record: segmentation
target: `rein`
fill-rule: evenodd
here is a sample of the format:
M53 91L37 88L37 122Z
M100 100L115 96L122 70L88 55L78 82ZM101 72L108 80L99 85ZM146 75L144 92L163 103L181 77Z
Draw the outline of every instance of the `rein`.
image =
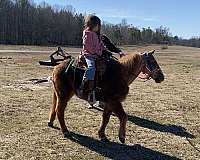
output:
M146 78L139 76L138 78L142 80L145 80L141 82L146 82L152 78L149 76L144 77Z

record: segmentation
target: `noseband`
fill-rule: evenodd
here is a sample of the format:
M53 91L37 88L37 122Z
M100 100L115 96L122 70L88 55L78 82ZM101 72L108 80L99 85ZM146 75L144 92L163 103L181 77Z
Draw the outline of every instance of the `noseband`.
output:
M159 68L155 65L155 60L151 59L150 58L148 54L149 53L145 53L143 54L142 55L142 59L143 63L142 61L144 67L147 72L148 73L144 73L145 75L145 77L140 77L138 78L146 80L143 82L145 82L151 79L152 75L153 75L161 69Z

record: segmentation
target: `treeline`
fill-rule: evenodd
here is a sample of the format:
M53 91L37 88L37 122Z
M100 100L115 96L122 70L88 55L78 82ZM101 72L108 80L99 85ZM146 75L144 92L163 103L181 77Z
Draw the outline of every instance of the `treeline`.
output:
M185 46L196 47L200 48L200 37L194 37L190 39L184 39L178 38L177 36L175 37L174 38L173 44Z
M0 0L0 44L13 44L36 45L82 45L82 32L84 25L84 15L80 13L76 13L74 8L71 6L61 7L51 6L44 2L40 5L36 5L33 0ZM169 33L169 29L162 26L154 30L150 28L144 28L140 29L128 24L124 18L121 23L116 25L103 22L102 28L102 32L108 36L114 43L119 44L164 44L170 44L189 45L197 47L200 47L200 39L183 40L176 36L174 37Z
M120 44L155 44L168 43L173 40L173 37L170 35L169 30L168 28L161 26L153 31L150 27L148 28L139 29L136 27L127 24L126 19L123 19L121 23L116 25L104 23L102 27L103 32L111 38L115 43Z
M38 5L34 4L34 2L29 0L0 0L0 44L16 44L39 45L49 45L53 44L58 45L81 45L81 36L83 27L84 19L83 15L74 13L72 7L69 6L61 9L54 7L54 8L45 3Z

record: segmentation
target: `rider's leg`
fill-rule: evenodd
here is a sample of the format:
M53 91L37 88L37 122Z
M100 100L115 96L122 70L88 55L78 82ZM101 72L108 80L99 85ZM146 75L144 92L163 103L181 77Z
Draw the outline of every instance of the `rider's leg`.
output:
M95 73L95 59L91 57L85 57L85 58L87 65L87 70L86 70L84 75L83 78L82 83L80 89L83 90L84 90L86 82L93 81L94 81ZM91 85L90 85L91 87L93 86ZM94 82L89 82L92 83Z
M95 103L96 101L94 89L94 85L95 71L96 70L95 67L95 59L91 57L85 57L86 63L87 63L87 67L88 67L86 71L83 79L83 83L85 83L86 80L88 83L88 88L89 94L88 99L89 103L92 102L90 103Z
M95 67L95 58L89 57L85 57L85 58L87 65L87 71L86 71L84 76L87 80L92 81L94 81L95 73L96 68Z

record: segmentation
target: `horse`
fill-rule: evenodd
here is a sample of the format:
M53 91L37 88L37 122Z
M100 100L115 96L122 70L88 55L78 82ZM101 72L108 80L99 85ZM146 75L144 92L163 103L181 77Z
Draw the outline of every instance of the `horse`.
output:
M128 54L122 57L118 60L114 60L110 61L107 68L102 81L102 101L104 105L103 109L102 120L100 128L98 131L98 135L100 140L105 142L109 141L105 133L106 127L109 121L110 117L112 113L116 115L119 119L120 123L118 134L119 139L121 143L125 143L126 130L127 116L123 108L122 103L125 99L129 91L129 85L141 74L146 75L143 77L147 80L151 78L157 83L161 83L164 79L164 75L153 54L154 52L153 50L152 52ZM53 123L56 117L58 118L63 135L66 137L70 136L70 133L65 123L64 116L64 112L68 102L77 92L74 86L75 81L75 77L73 74L69 74L65 72L66 68L70 66L70 60L66 60L58 65L54 67L52 78L53 84L54 85L53 92L53 97L52 99L53 103L50 111L48 125L50 127L54 127Z

